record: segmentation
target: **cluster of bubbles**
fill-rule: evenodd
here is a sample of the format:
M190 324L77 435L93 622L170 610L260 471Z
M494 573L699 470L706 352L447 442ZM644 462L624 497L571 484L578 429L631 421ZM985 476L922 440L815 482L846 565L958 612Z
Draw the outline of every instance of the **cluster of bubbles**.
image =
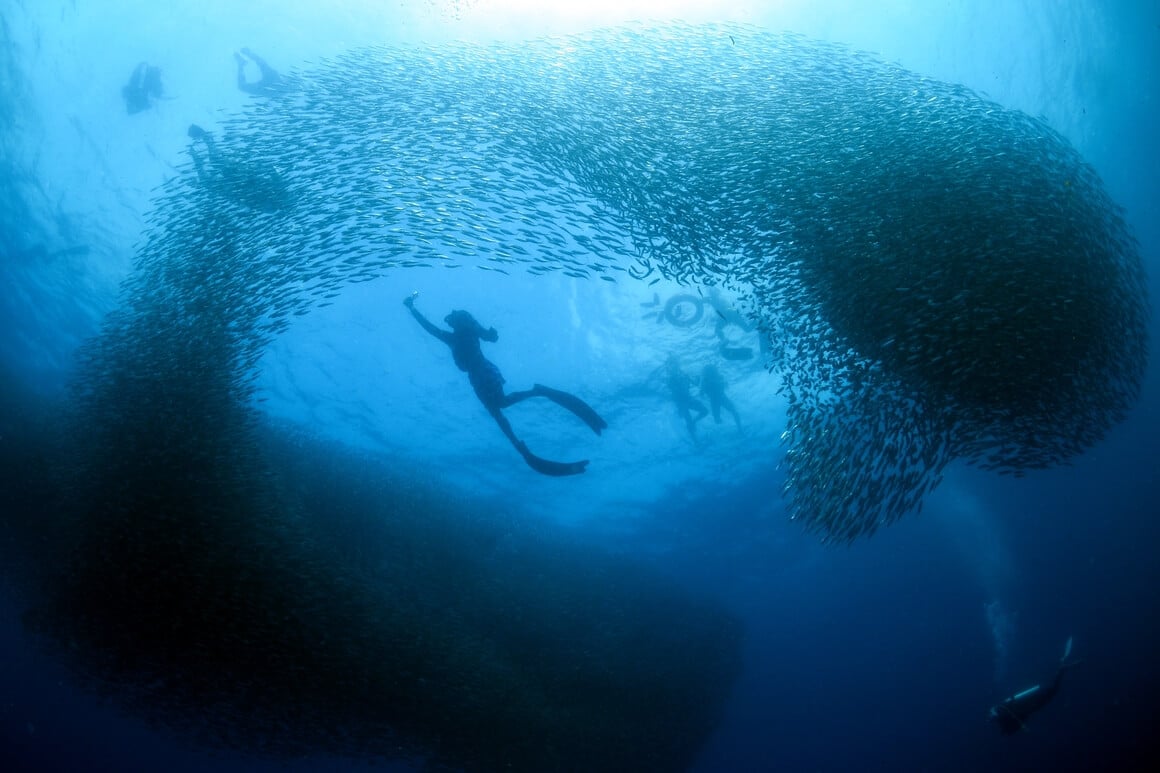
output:
M1015 636L1017 615L1011 611L998 599L992 599L984 604L984 611L988 627L991 633L994 650L994 682L999 685L1005 677L1011 649Z
M290 461L272 464L250 407L257 359L293 318L331 302L348 285L414 266L522 269L615 281L652 274L740 291L765 336L789 401L785 484L791 515L831 540L853 540L915 508L952 458L1011 472L1060 463L1096 441L1135 400L1145 362L1147 302L1137 248L1096 176L1065 141L1041 122L847 49L743 27L621 28L528 44L361 50L295 76L293 89L263 99L198 143L199 166L163 187L119 310L86 350L74 397L81 476L59 576L36 624L58 642L87 643L85 669L191 731L228 745L429 755L475 769L681 769L712 726L735 666L736 636L727 617L661 590L628 594L620 571L563 561L594 584L540 583L549 561L509 550L467 604L438 589L476 554L422 529L438 507L414 495L400 476L376 496L402 531L360 571L348 573L291 514L325 509L317 492L294 491ZM432 557L412 574L391 574L391 563L411 554ZM609 593L594 623L578 610L595 591ZM521 671L514 653L537 653L536 667ZM649 620L650 639L633 619Z

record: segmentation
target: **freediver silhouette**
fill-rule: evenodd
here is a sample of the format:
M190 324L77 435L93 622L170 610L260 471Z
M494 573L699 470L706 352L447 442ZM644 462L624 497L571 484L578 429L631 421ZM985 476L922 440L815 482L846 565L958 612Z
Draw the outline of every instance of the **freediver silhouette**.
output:
M239 89L252 95L259 96L273 96L289 90L289 82L262 58L248 48L242 48L240 52L234 51L234 57L237 68L236 81ZM247 81L246 72L247 59L251 61L258 67L260 76L257 81Z
M445 317L445 322L451 327L450 331L444 330L431 323L414 305L416 292L402 301L425 331L450 346L456 366L467 374L475 393L509 440L532 469L549 476L567 476L584 472L589 461L561 462L544 459L533 454L522 440L517 437L502 410L531 397L544 397L567 409L584 422L599 436L608 424L585 402L572 394L537 384L532 389L505 394L503 386L505 381L498 368L483 355L480 345L481 341L496 342L499 334L494 327L485 330L468 311L454 310Z
M127 113L132 115L143 111L151 107L164 96L160 68L150 65L146 62L140 62L132 73L128 82L122 89L122 95L126 105Z

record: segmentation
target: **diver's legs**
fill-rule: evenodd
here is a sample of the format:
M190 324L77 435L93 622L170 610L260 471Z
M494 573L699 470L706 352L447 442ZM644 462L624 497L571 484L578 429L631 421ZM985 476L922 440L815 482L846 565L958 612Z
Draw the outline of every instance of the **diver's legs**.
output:
M249 85L246 80L245 71L246 60L241 54L235 51L234 56L237 66L237 87L241 90L246 91Z
M685 422L690 435L696 442L696 423L702 419L708 414L708 410L701 402L690 396L686 396L685 398L677 401L677 405L678 413ZM697 415L693 416L694 411Z
M699 401L694 398L690 398L686 410L686 420L688 424L690 434L696 441L695 424L707 416L709 412L707 408ZM692 416L692 412L697 413L696 417Z
M276 83L281 77L277 71L270 67L262 60L255 57L257 63L261 72L261 83L265 85L270 85Z
M503 407L508 407L531 397L544 397L571 412L584 422L598 435L608 426L604 419L598 415L594 409L581 399L569 393L547 387L536 383L532 389L508 393L504 398Z
M736 426L740 429L741 424L737 410L729 398L725 397L722 400L723 407L733 416Z
M688 433L695 442L697 438L695 421L692 416L688 408L682 408L680 412L686 424Z
M694 398L690 398L689 403L689 408L698 414L695 419L695 421L699 421L707 415L709 411L702 403Z
M518 448L524 444L515 436L514 431L509 422L499 409L493 408L489 408L489 412L495 420L504 434L514 446Z
M257 85L269 86L277 82L281 77L278 72L271 67L263 58L246 47L241 50L243 54L255 63L259 69L261 76Z
M532 453L528 448L525 443L517 438L509 422L498 407L488 407L489 412L499 425L501 430L532 469L546 475L559 477L583 473L589 461L585 460L574 462L558 462L541 458Z
M263 73L271 69L264 59L247 47L243 47L241 50L242 53L256 64Z
M524 390L512 392L505 394L503 400L503 407L508 407L529 398L539 396L539 393L533 389L531 390Z

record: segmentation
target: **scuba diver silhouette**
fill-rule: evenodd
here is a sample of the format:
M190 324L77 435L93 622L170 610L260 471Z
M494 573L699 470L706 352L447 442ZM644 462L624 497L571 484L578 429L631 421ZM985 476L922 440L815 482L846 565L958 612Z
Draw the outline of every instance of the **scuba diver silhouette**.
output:
M584 472L589 460L559 462L540 458L531 452L523 441L517 438L509 422L501 410L531 397L544 397L569 410L599 435L608 425L588 404L574 395L537 384L532 389L505 394L503 386L505 381L497 367L483 356L479 341L497 342L499 334L494 327L485 330L470 313L456 309L445 317L445 322L451 327L451 331L440 329L424 317L414 306L415 293L402 301L426 332L447 344L451 349L454 361L458 368L467 373L475 393L509 440L532 469L549 476L567 476Z
M689 434L693 441L697 442L696 423L708 414L708 409L691 394L692 380L681 368L679 359L674 355L669 355L665 363L666 381L671 397L676 405L678 413L685 423Z
M1069 637L1055 675L1047 685L1039 684L1015 694L990 709L989 718L998 724L1001 732L1005 735L1013 734L1021 730L1026 730L1026 722L1030 715L1047 705L1056 695L1065 672L1081 661L1069 661L1073 640Z
M163 91L160 68L141 61L135 68L128 82L122 89L122 95L126 105L126 109L129 114L135 114L152 107L156 100L163 97Z
M725 393L726 383L718 368L712 364L708 364L703 367L700 383L700 393L709 400L711 412L716 423L721 424L721 413L722 407L733 416L737 428L741 426L738 413L733 403Z

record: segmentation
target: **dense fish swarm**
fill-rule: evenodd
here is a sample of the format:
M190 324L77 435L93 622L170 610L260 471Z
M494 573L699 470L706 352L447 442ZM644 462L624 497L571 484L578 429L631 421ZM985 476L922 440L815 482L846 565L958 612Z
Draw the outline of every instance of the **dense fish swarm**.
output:
M952 458L1016 474L1065 461L1097 441L1133 404L1145 365L1147 302L1141 260L1119 210L1075 150L1044 122L994 104L961 87L935 81L840 47L744 27L628 28L525 44L358 51L301 76L299 90L255 107L228 125L222 144L238 158L262 161L283 176L286 189L243 185L221 205L282 215L251 218L236 237L252 267L242 276L219 276L213 292L227 291L256 318L246 364L291 316L327 302L346 284L415 265L512 267L605 278L661 272L679 280L728 285L748 296L755 319L770 337L790 403L786 486L791 514L834 540L853 539L916 508ZM169 256L159 263L186 272L167 234L207 196L185 177L161 206L155 243Z
M686 770L715 726L740 665L740 626L719 604L694 598L655 574L498 503L463 500L440 491L438 483L394 460L376 460L262 423L233 392L235 359L225 312L208 293L177 317L143 314L139 327L118 316L89 352L92 375L65 432L77 453L62 505L54 495L23 505L30 481L0 475L0 496L20 507L7 515L0 556L11 538L24 540L42 565L32 593L26 622L90 687L157 725L208 746L282 758L326 754L357 758L410 760L430 771ZM27 462L16 470L50 482L60 475ZM220 243L208 240L203 260L230 262ZM0 427L23 426L0 414Z
M410 756L479 770L673 770L685 768L713 724L736 666L736 630L728 616L594 554L541 546L525 527L506 532L407 486L406 477L349 463L347 477L310 462L333 452L265 436L249 405L257 358L290 319L331 301L346 285L412 266L444 265L624 278L652 273L739 290L768 337L790 403L786 486L792 515L833 540L852 540L916 507L954 457L1009 472L1063 462L1098 439L1131 406L1145 365L1147 301L1136 245L1095 175L1062 138L1040 122L972 94L834 46L742 27L620 29L529 44L364 50L296 75L294 90L256 103L200 149L207 167L172 179L161 193L121 307L86 351L72 418L78 471L56 529L54 573L32 622L98 683L160 720L216 744L282 753L321 751ZM353 519L374 538L328 539L325 524Z

